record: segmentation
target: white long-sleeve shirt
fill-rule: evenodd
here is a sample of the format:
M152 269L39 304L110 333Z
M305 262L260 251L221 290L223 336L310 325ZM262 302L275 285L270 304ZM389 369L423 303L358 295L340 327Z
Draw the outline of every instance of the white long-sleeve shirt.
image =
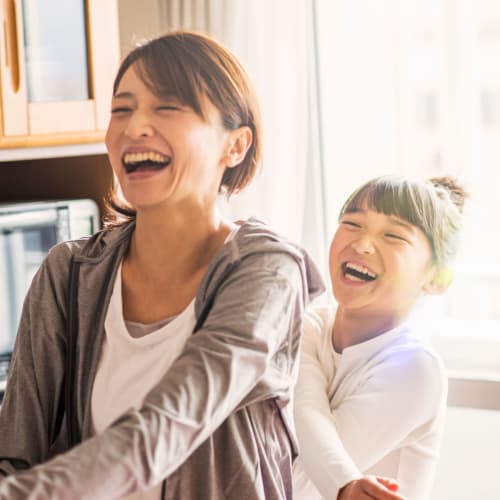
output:
M428 498L432 484L442 434L447 390L447 380L441 362L430 348L416 338L407 323L367 341L347 348L340 354L333 349L331 334L335 312L333 307L318 307L309 311L305 321L299 378L295 394L295 420L300 448L299 458L294 470L294 497L299 500L336 499L339 491L346 484L369 473L396 479L400 485L400 493L410 500L423 500Z

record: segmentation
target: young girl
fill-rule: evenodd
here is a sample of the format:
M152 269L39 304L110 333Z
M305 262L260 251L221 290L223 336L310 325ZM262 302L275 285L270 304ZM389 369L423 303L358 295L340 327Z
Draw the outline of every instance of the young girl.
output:
M24 306L0 418L0 478L0 499L104 499L277 500L292 499L292 463L296 450L290 401L298 367L298 349L305 303L323 289L319 275L305 252L254 219L236 225L219 214L216 201L220 192L231 193L242 189L252 180L259 162L261 140L258 104L245 72L233 55L213 39L194 33L170 33L133 50L122 62L115 81L106 144L113 169L128 206L113 204L124 221L85 240L69 242L54 247L33 281ZM56 440L62 453L49 461Z
M299 500L332 499L395 499L422 500L429 496L441 438L447 391L447 381L439 359L420 338L408 317L421 295L442 293L450 283L449 264L456 252L465 192L450 179L441 178L419 181L395 177L382 177L368 182L350 196L341 210L338 227L331 244L329 261L331 282L337 307L317 307L309 311L305 323L299 379L296 389L295 415L300 451L294 479L296 496Z

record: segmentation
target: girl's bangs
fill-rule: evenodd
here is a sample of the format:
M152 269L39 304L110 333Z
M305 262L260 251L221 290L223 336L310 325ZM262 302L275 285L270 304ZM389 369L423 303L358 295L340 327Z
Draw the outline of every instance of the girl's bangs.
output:
M343 207L340 215L357 211L363 209L370 209L389 216L395 216L411 224L421 228L425 234L429 234L428 229L428 215L429 211L425 209L425 204L431 202L429 196L425 196L423 190L403 180L399 181L382 179L378 179L364 185L349 198Z

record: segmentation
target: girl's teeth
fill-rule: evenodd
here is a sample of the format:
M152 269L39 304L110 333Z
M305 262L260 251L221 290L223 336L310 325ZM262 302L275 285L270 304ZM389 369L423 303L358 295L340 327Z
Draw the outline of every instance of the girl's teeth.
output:
M376 275L373 273L367 268L361 265L360 265L353 263L347 263L346 266L347 269L352 269L367 275L373 278L376 278Z
M361 282L365 282L366 281L362 279L357 277L350 274L347 274L345 275L346 279L353 281Z

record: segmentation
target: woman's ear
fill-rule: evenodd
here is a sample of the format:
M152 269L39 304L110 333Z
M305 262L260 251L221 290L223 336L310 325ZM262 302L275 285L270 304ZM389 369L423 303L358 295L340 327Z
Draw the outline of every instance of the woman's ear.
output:
M229 140L229 144L223 159L224 165L228 168L236 167L238 165L243 161L252 143L253 135L249 126L243 126L230 132Z
M424 291L429 294L440 294L446 291L450 285L453 279L452 273L450 269L446 267L435 269L433 276L429 282L424 286Z

